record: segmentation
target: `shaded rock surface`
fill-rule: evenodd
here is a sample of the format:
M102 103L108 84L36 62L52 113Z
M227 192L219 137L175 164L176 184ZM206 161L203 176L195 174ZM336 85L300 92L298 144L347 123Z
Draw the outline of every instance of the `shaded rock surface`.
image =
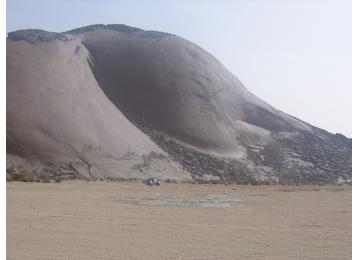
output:
M157 37L152 37L154 33L121 26L114 30L114 25L103 26L98 25L76 30L76 35L91 54L93 63L92 70L96 79L104 92L126 117L133 122L151 124L154 128L163 132L176 139L203 150L205 152L213 152L238 158L244 156L244 145L256 143L264 144L270 140L270 131L311 131L309 125L277 110L255 96L247 90L239 80L223 67L223 65L207 52L189 41L173 35L157 33Z
M255 96L244 87L242 83L211 55L196 45L175 35L153 31L146 31L124 25L103 25L99 24L80 28L62 33L55 33L38 30L25 30L9 33L7 43L7 170L27 169L31 173L60 175L69 178L145 178L151 175L168 179L245 183L302 183L313 184L351 182L351 140L340 134L335 135L310 125L278 110Z

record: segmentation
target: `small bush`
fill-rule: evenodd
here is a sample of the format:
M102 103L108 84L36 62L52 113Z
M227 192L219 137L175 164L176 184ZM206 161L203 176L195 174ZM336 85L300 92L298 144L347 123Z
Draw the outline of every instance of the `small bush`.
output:
M54 177L44 176L46 175L36 177L25 174L27 173L21 172L12 172L6 174L6 181L9 182L13 181L28 182L37 182L48 183L52 182L57 183L59 183L63 180L59 177Z
M30 176L23 172L10 172L12 173L7 173L6 177L7 182L15 181L26 182L33 182L35 181L34 177Z
M11 174L12 180L16 181L20 181L27 182L27 177L24 172L12 172Z

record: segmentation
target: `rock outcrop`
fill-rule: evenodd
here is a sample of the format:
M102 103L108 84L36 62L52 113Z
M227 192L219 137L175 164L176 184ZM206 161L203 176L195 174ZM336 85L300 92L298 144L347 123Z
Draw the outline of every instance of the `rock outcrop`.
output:
M37 30L26 30L9 33L7 43L7 144L8 162L10 166L42 164L41 169L51 169L56 172L75 172L87 178L144 178L151 174L160 178L193 180L244 183L290 183L317 184L351 182L351 140L339 134L334 135L280 111L255 96L213 56L191 42L171 34L144 30L124 25L93 25L58 34ZM46 163L53 167L43 167Z

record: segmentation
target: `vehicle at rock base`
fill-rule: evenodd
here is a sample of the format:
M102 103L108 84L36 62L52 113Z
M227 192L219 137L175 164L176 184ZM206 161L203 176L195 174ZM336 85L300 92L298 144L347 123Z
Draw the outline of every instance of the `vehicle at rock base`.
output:
M160 180L156 178L149 178L144 181L144 182L146 185L153 186L153 185L160 186Z

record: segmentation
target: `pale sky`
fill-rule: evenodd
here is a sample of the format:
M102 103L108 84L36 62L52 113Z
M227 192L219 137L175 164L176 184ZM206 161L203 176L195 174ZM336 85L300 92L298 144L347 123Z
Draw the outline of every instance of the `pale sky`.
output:
M70 1L34 0L7 0L7 31L34 28L59 32L87 25L101 23L105 24L114 23L125 24L148 30L156 30L172 33L188 39L208 51L223 63L225 67L237 76L249 90L275 107L314 125L334 133L339 132L351 138L351 97L352 93L351 80L351 0L239 0L235 1L205 0L151 0L130 0L126 1L116 0L74 0Z

